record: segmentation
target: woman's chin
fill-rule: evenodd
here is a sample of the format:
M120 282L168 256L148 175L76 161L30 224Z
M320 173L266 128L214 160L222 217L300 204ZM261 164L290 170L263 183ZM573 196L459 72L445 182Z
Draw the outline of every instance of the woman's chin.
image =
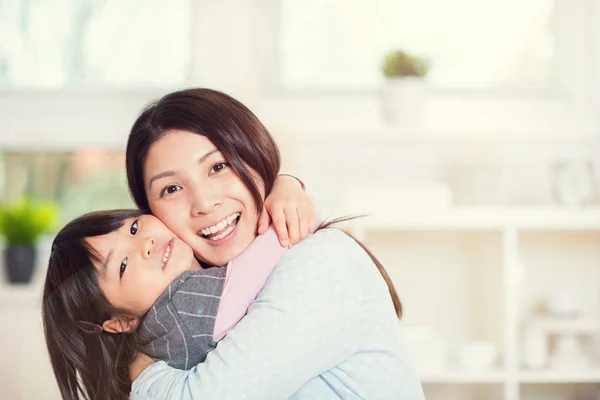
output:
M250 238L244 243L238 240L216 248L213 247L209 249L201 254L197 255L200 260L214 266L225 266L232 260L240 255L252 242L254 238Z

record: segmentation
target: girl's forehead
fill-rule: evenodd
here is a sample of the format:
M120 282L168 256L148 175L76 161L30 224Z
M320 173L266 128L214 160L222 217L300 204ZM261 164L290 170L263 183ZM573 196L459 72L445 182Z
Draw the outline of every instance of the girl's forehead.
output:
M117 230L107 234L99 236L89 237L85 239L85 240L97 254L101 258L102 262L108 257L109 253L115 249L119 243L123 240L122 235L119 234L119 230Z

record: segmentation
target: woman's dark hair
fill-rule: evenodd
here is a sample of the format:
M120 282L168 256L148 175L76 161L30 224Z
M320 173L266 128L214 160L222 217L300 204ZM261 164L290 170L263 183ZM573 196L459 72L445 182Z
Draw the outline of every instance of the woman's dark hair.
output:
M57 235L53 243L44 287L42 312L46 342L53 370L63 399L104 399L109 400L129 398L131 383L129 376L129 365L140 350L138 334L134 333L107 333L91 334L83 332L78 326L78 321L84 321L99 325L114 316L127 314L127 310L119 310L112 306L99 288L97 275L94 263L102 262L100 255L87 243L86 238L108 234L120 228L126 219L139 216L140 212L136 210L114 210L89 213L69 222Z
M394 307L398 319L402 317L403 310L401 301L397 293L394 285L389 275L381 263L369 249L364 244L354 237L347 231L343 230L343 232L355 241L368 255L379 271L387 285ZM316 230L328 228L333 228L333 225L359 218L365 215L359 216L345 216L322 222Z
M222 92L201 88L195 88L170 93L145 108L132 126L126 149L126 169L129 188L134 201L143 212L150 212L144 181L144 166L151 146L170 130L180 130L199 134L210 140L223 155L251 193L258 210L262 209L263 199L249 169L255 170L264 183L266 194L270 193L280 168L280 156L278 148L268 131L253 113L238 101Z
M192 132L207 137L225 157L252 195L259 211L262 207L263 200L247 166L255 171L263 179L266 196L270 193L280 168L280 155L277 145L267 130L254 114L240 102L221 92L202 88L194 88L170 93L145 108L132 126L127 145L126 156L126 167L129 189L135 202L143 212L151 212L148 201L144 183L144 165L151 146L170 130L180 130ZM402 312L401 303L392 282L384 268L371 252L359 241L353 238L369 255L379 270L388 285L397 314L400 318ZM328 222L322 228L347 219L347 217Z

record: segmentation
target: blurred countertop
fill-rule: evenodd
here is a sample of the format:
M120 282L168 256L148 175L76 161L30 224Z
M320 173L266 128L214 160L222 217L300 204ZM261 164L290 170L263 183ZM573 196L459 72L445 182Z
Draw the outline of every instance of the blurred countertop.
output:
M7 310L24 309L36 309L41 310L43 287L43 275L36 272L32 281L26 284L10 284L7 280L5 274L0 275L0 311Z

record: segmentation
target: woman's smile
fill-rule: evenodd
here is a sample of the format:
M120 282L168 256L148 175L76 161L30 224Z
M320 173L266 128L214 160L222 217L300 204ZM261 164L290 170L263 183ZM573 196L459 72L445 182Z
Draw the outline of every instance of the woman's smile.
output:
M240 220L241 212L235 212L218 222L200 230L199 235L214 245L222 243L234 236L237 227Z

